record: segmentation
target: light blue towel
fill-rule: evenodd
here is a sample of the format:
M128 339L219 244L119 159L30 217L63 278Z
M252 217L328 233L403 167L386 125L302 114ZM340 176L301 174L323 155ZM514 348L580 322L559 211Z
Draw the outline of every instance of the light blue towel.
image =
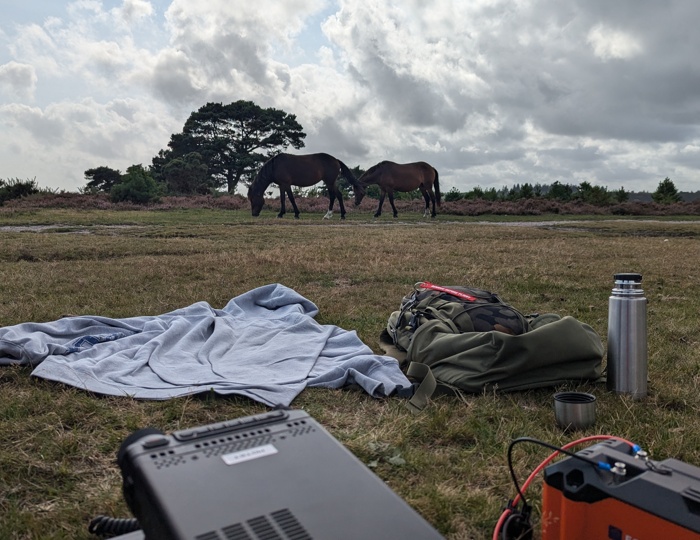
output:
M95 316L69 317L46 323L25 323L0 329L0 365L18 364L36 366L31 375L64 383L97 393L145 399L164 399L208 391L246 396L270 406L288 406L305 387L340 388L354 382L375 398L410 393L411 386L393 357L375 355L354 332L330 325L320 325L314 318L318 313L317 306L293 290L280 284L270 284L250 291L234 298L221 310L214 309L204 301L158 316L145 316L117 319Z

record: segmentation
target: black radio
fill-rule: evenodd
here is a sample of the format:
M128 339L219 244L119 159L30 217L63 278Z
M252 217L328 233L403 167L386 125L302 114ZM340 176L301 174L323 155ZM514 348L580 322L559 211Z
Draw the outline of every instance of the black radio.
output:
M368 468L303 410L279 410L261 414L175 432L169 435L153 430L141 430L128 437L120 448L118 460L123 476L124 497L148 540L174 540L341 539L373 538L392 539L435 539L443 537Z

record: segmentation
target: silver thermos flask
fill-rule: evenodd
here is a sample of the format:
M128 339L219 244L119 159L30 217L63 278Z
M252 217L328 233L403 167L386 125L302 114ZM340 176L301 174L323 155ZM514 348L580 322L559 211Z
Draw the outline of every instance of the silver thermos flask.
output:
M647 301L641 287L642 275L637 273L616 273L614 277L614 287L609 300L607 354L607 388L617 393L628 394L637 399L645 397L647 393L648 360L647 353Z

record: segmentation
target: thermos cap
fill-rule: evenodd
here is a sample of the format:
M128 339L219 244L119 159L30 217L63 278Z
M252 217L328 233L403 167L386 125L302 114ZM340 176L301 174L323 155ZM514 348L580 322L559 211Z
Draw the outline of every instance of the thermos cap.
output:
M614 276L615 281L625 281L630 282L641 283L642 279L642 275L639 273L615 273Z

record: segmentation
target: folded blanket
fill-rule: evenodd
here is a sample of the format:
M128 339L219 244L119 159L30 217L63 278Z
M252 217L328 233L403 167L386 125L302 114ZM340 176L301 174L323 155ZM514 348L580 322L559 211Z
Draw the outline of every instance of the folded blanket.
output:
M96 316L69 317L46 323L25 323L0 329L0 365L18 364L35 366L32 375L102 394L157 400L209 391L224 395L237 393L270 406L288 406L305 387L339 388L355 383L375 398L410 392L411 386L394 358L376 355L359 338L355 331L348 331L332 325L321 325L314 319L319 308L293 290L279 284L269 284L235 297L220 311L203 301L159 316L143 316L119 319Z

